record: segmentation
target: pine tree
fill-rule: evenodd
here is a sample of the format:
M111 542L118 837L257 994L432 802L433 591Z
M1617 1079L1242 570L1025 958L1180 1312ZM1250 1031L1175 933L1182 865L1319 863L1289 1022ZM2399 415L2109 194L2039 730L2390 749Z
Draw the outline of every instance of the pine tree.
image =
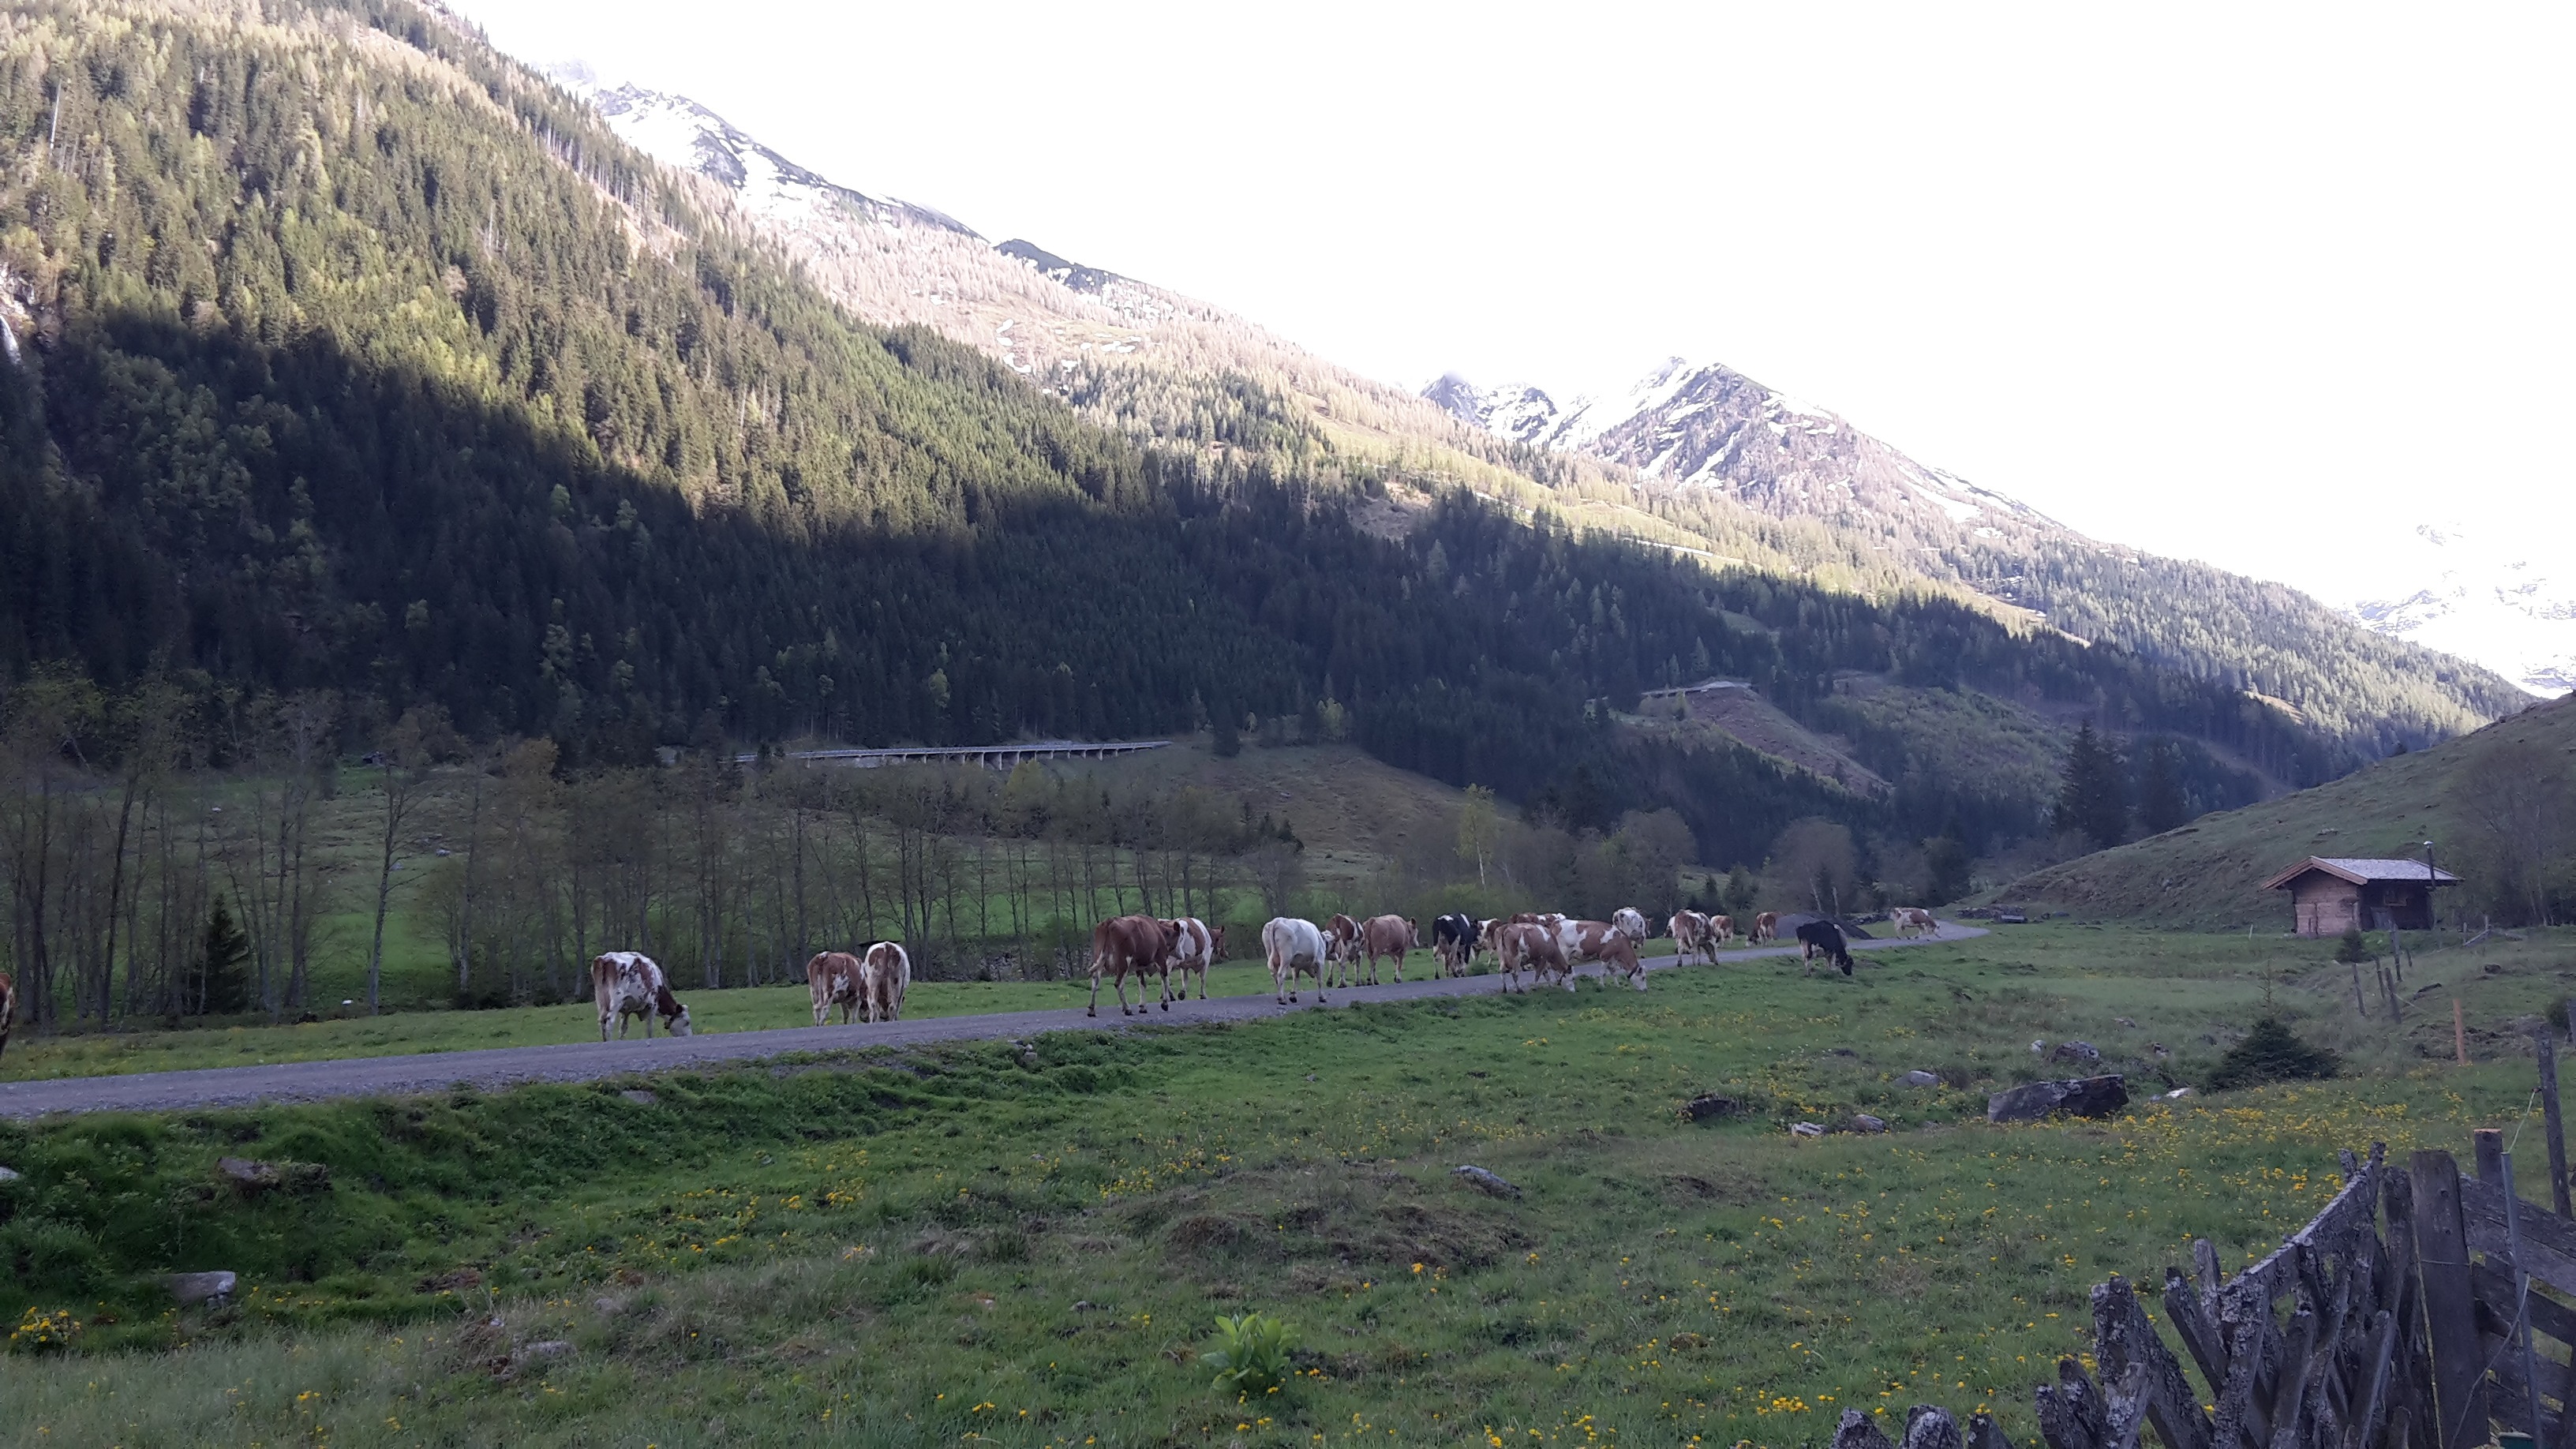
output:
M2186 823L2192 817L2180 777L2177 747L2170 741L2161 738L2150 742L2146 749L2139 795L2139 815L2141 824L2149 834L2160 834Z
M206 928L199 965L200 995L198 1005L202 1015L229 1015L250 1009L250 991L247 967L252 951L246 934L235 921L225 900L218 896Z
M2052 824L2057 831L2079 833L2099 849L2118 844L2127 831L2127 815L2120 761L2116 751L2087 718L2070 749L2059 796L2052 814Z

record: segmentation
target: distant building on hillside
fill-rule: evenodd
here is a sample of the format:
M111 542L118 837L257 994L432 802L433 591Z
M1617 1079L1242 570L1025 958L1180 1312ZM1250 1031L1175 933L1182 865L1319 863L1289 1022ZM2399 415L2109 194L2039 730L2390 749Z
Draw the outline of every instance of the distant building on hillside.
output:
M2296 934L2303 937L2338 936L2352 928L2426 930L2432 927L2431 890L2459 883L2457 876L2412 859L2312 857L2273 876L2265 888L2291 892Z

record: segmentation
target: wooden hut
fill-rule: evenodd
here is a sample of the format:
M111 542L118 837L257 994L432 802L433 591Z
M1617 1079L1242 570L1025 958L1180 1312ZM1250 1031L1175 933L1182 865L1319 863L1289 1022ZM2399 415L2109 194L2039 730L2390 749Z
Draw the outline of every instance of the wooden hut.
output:
M2415 859L2311 857L2273 876L2265 888L2291 893L2296 934L2303 937L2338 936L2352 928L2426 930L2432 927L2431 890L2459 883L2456 876Z

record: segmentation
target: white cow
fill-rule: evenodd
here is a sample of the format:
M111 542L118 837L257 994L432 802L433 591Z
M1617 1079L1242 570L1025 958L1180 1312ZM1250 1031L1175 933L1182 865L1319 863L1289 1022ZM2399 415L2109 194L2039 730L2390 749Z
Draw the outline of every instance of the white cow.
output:
M1275 1000L1282 1005L1296 1000L1296 980L1301 975L1313 975L1319 1004L1325 1001L1325 972L1330 959L1324 933L1310 920L1281 917L1266 922L1262 934L1266 960L1274 979Z
M1928 909L1913 907L1896 907L1891 910L1890 919L1894 935L1901 937L1907 936L1919 931L1938 935L1939 924Z
M1163 963L1164 970L1179 981L1178 999L1187 1000L1190 973L1196 972L1201 1000L1208 998L1207 971L1223 954L1225 930L1223 926L1211 928L1197 918L1164 919L1170 946Z
M639 952L623 951L600 954L591 964L602 1042L608 1041L612 1020L619 1038L625 1037L627 1017L642 1017L642 1034L647 1040L651 1037L653 1017L661 1016L670 1035L683 1038L693 1032L688 1010L671 995L661 968L651 958Z
M1643 943L1651 934L1649 923L1638 910L1631 907L1621 907L1613 914L1611 925L1634 943Z
M1715 946L1709 918L1701 913L1683 908L1669 919L1668 931L1675 944L1679 964L1687 965L1704 955L1711 965L1715 963Z

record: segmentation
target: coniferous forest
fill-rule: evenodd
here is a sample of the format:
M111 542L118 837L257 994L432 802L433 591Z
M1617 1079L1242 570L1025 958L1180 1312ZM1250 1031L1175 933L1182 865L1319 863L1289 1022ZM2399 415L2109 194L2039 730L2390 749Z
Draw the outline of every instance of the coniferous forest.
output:
M1861 740L1872 768L1909 783L1882 798L1840 791L1742 748L1640 742L1613 726L1643 691L1718 674L1748 680L1795 719L1825 718L1838 671L2080 707L2107 730L2150 735L2199 808L2242 803L2261 788L2240 763L2298 785L2356 764L2347 746L2234 689L2046 632L2018 632L1943 596L1841 592L1528 519L1454 489L1399 538L1363 522L1361 489L1255 437L1283 405L1243 378L1244 406L1202 418L1193 449L1147 447L932 331L860 326L681 178L652 167L563 94L404 0L264 0L254 7L63 2L14 6L0 27L0 684L82 677L114 699L180 697L197 767L251 770L294 750L364 751L388 722L434 709L469 739L548 738L561 773L648 764L664 746L820 737L861 744L1149 735L1324 713L1381 760L1455 784L1483 784L1561 828L1608 830L1627 810L1677 809L1705 861L1754 862L1787 824L1819 814L1897 837L1991 841L2045 830L2048 801L1908 768L1905 739ZM142 746L102 730L77 763L106 777ZM291 701L325 698L329 738L293 742Z

